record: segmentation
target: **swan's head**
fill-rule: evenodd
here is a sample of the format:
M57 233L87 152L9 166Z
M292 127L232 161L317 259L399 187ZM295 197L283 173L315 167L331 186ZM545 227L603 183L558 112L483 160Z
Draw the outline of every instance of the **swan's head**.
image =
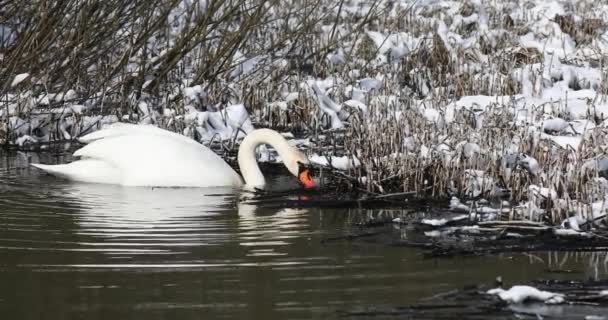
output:
M307 156L303 153L295 148L294 147L290 158L285 163L285 165L290 172L299 179L302 184L307 188L311 188L316 187L316 183L312 179L309 166L310 162Z

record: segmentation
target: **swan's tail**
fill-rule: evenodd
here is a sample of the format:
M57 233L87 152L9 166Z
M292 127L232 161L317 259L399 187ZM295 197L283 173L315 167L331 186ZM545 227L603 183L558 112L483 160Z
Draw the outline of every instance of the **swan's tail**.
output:
M71 163L55 165L33 164L29 164L32 166L42 170L50 174L71 180L84 182L99 183L120 184L120 172L115 168L102 161L91 159L82 159Z
M31 163L30 165L34 167L44 171L50 174L51 174L59 176L65 176L67 170L66 169L67 165L51 165L39 164Z

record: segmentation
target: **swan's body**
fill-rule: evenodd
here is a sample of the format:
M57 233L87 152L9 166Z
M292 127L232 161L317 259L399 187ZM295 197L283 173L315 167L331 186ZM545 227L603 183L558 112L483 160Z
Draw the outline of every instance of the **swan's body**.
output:
M222 158L206 147L187 137L151 126L124 124L120 123L85 136L79 140L89 144L73 153L81 159L68 164L54 165L31 164L36 167L54 175L81 182L114 184L126 186L191 187L242 186L243 180ZM247 135L239 147L238 162L247 187L264 188L265 180L256 162L255 149L258 145L265 143L272 145L281 156L286 167L297 177L299 163L308 163L306 156L288 143L279 133L269 129L257 129Z

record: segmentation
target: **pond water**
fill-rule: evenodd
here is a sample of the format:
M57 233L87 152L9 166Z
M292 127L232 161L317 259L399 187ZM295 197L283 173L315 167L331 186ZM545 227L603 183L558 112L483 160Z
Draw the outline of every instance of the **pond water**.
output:
M265 209L239 203L239 191L228 189L184 189L138 188L72 183L44 174L28 166L29 161L50 163L65 161L66 157L49 154L0 152L0 312L4 319L188 319L299 319L319 319L338 318L348 311L404 306L438 293L472 284L490 283L499 275L510 284L541 278L566 278L581 279L606 277L606 265L597 254L537 253L533 255L502 255L489 257L428 259L415 249L384 245L378 242L352 241L323 242L323 240L348 234L353 231L353 222L365 220L374 211L349 209ZM388 225L386 233L398 237L402 235L398 227ZM570 274L548 273L548 269L573 270Z

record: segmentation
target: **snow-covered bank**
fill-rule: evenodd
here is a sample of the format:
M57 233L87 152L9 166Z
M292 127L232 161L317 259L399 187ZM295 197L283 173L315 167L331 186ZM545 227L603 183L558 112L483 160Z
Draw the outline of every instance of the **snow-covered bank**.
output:
M151 123L191 137L203 143L236 141L254 127L266 126L299 133L304 138L292 141L310 149L316 163L344 170L371 193L413 191L432 196L454 195L462 199L510 195L514 209L496 218L548 219L556 222L569 221L564 227L579 229L584 223L605 216L604 200L608 191L606 149L608 107L605 58L608 52L607 6L589 1L506 1L494 4L481 1L382 1L372 5L367 1L324 2L307 16L315 22L300 30L302 38L284 32L304 21L300 15L287 15L290 6L270 6L258 17L262 22L226 60L201 60L208 47L195 42L182 56L180 35L206 7L187 0L169 11L167 33L159 33L145 45L133 51L123 69L100 90L88 93L79 86L49 85L47 76L23 66L8 73L3 80L7 84L0 98L0 141L17 144L73 139L116 121ZM214 49L222 47L214 32L199 39ZM117 60L131 53L119 49L110 56ZM236 19L226 24L228 31L241 25ZM93 73L104 66L94 63L87 68ZM5 42L20 43L16 36L5 37ZM135 87L124 93L127 83ZM296 1L292 10L302 9ZM191 9L193 17L183 14Z

